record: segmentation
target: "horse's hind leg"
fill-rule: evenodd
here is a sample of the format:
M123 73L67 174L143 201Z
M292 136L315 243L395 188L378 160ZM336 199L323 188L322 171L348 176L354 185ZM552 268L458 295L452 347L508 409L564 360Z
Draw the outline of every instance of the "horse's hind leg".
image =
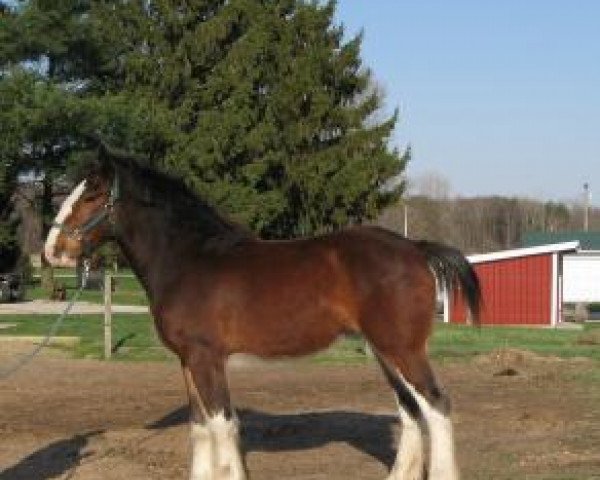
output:
M246 471L239 445L239 431L236 416L231 406L225 373L225 359L204 345L194 345L187 348L187 353L181 359L184 376L189 397L191 414L191 441L192 455L190 480L242 480L246 478Z
M400 406L400 413L403 425L403 431L396 461L389 480L424 478L431 480L454 480L458 478L458 472L455 464L452 425L449 417L450 411L450 399L438 384L425 352L405 352L401 355L377 352L377 357L388 380L394 389ZM411 465L419 459L419 454L412 453L412 462L408 451L423 452L422 443L415 447L409 446L416 442L418 428L428 439L428 464L425 469L427 473L423 473L422 462L420 473L416 467L411 469ZM417 437L421 442L421 435Z
M396 459L389 476L387 480L419 480L424 478L424 460L422 430L427 428L421 408L405 381L387 363L379 353L375 352L376 357L379 362L388 381L394 390L396 396L402 428Z

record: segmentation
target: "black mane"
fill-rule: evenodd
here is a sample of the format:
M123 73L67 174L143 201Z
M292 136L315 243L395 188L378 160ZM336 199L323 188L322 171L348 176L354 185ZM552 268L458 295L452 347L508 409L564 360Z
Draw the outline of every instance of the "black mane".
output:
M250 230L220 214L216 208L193 191L182 179L149 166L141 158L105 147L101 148L102 152L114 167L119 180L127 190L123 195L138 203L155 208L160 212L160 219L165 223L164 227L186 235L200 247L219 250L232 246L243 241L255 238Z

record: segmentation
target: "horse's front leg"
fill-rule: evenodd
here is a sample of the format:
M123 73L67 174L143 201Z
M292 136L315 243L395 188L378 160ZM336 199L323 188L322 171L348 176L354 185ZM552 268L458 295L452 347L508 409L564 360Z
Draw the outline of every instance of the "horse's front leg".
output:
M191 445L192 455L190 480L244 480L247 476L239 444L239 431L237 419L231 406L225 371L225 358L204 345L195 345L186 349L186 355L181 358L183 371L189 397L191 416Z

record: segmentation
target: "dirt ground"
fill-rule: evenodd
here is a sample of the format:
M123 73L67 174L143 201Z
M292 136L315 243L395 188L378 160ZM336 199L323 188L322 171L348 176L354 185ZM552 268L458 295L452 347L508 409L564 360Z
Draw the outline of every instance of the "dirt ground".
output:
M31 479L182 479L187 477L188 447L185 394L177 363L110 363L95 361L76 361L45 355L6 381L0 381L0 476L1 480ZM600 389L597 363L581 360L542 359L526 353L509 351L464 362L438 366L437 370L454 399L458 457L464 479L600 479ZM394 438L398 432L393 396L375 365L351 366L323 366L294 362L265 365L252 362L230 368L233 397L240 411L243 438L252 479L384 479L394 457ZM0 354L1 363L17 352L4 349Z

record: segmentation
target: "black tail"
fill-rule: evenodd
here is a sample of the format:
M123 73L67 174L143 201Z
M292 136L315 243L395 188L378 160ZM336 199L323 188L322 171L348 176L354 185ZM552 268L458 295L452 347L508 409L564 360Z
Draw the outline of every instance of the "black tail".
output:
M418 248L425 253L428 263L435 273L439 284L449 291L458 283L462 290L463 295L471 313L472 320L475 325L479 325L479 318L482 299L479 280L476 273L464 255L457 249L433 242L423 241L415 241Z

